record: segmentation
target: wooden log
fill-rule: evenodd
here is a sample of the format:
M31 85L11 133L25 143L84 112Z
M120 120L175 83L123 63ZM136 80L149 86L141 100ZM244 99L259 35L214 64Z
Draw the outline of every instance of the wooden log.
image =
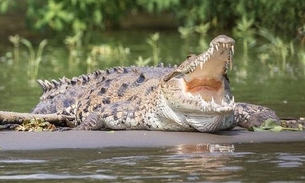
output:
M4 111L0 111L0 124L21 124L26 120L36 119L40 119L56 125L60 125L67 126L71 127L74 126L72 122L71 121L75 120L75 117L63 115L55 114L57 113L51 114L40 114L24 113L14 112Z

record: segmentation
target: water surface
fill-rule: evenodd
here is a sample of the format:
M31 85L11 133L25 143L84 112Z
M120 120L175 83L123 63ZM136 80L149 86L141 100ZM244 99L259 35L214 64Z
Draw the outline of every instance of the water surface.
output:
M16 182L24 182L25 179L34 182L91 182L97 180L107 182L216 182L223 182L227 181L240 182L288 182L305 181L305 160L304 147L305 143L265 143L263 144L213 144L183 145L171 147L147 148L125 148L83 149L51 150L45 151L9 151L1 152L0 157L0 180L4 181L13 180Z

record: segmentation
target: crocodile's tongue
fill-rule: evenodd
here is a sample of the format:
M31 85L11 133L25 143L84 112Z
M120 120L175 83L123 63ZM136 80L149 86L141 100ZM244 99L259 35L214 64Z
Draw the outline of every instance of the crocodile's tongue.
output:
M221 81L217 80L214 78L196 78L192 80L191 81L186 83L187 89L188 91L192 93L196 93L202 91L202 90L211 91L219 91L217 90L221 89L222 83Z

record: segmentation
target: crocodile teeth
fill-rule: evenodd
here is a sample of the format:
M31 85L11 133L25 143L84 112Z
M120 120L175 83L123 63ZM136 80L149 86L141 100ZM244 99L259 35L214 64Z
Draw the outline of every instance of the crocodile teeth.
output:
M209 103L204 100L201 96L200 94L200 101L202 106L207 106Z
M203 67L203 62L200 62L200 68L202 71Z
M209 55L208 53L207 58L210 59L211 57L210 53Z
M215 48L218 52L219 49L217 44L216 43Z
M234 100L234 96L232 96L232 98L229 104L230 105L234 105L235 104Z
M196 98L199 99L200 99L200 94L195 95Z
M222 98L221 105L224 106L225 104L225 103L223 99Z
M214 47L213 48L212 46L210 51L212 55L214 52Z
M212 96L211 103L212 104L216 104L213 97Z

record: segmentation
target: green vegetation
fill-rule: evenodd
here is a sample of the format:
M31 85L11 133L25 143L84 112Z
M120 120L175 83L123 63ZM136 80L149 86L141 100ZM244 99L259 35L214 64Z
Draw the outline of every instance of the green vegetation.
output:
M233 29L233 33L234 35L237 39L241 39L243 43L243 46L244 56L247 56L248 54L248 49L249 45L254 45L256 41L254 37L256 32L257 31L253 28L254 26L254 19L247 19L246 16L243 16L241 20L237 22L237 26Z
M12 6L16 5L16 2L15 1L7 0L0 0L0 13L6 13L8 9Z
M178 0L122 0L64 0L50 0L46 1L32 0L27 0L24 2L27 9L28 26L34 25L36 29L47 29L65 34L72 30L75 34L80 31L84 31L84 39L90 37L92 31L99 29L102 30L108 27L112 27L119 26L122 20L123 22L125 15L146 13L153 14L158 14L162 13L174 15L181 26L190 27L199 25L209 23L212 30L225 30L230 31L239 24L241 24L247 27L238 27L239 31L244 31L243 28L250 29L253 27L264 27L274 34L280 34L285 37L294 39L297 35L297 30L303 27L305 22L305 1L295 0L280 0L276 2L267 0L252 0L254 1L242 0L233 1L229 0L212 0L206 1L190 0L186 1ZM20 4L13 1L7 0L0 0L0 13L4 13Z
M155 66L156 65L157 65L159 61L159 53L160 51L158 46L158 42L160 38L159 32L157 32L153 34L145 41L151 46L152 54L152 58Z
M41 41L38 47L36 54L31 42L28 40L23 38L19 41L22 43L28 48L29 58L29 62L27 70L27 75L30 79L30 83L32 84L35 83L36 80L38 75L39 66L41 62L42 58L42 55L44 48L47 44L47 40L45 39Z
M26 120L20 125L16 126L15 130L18 131L24 131L35 132L50 131L54 131L56 129L55 125L45 121L41 119L32 118L31 120Z
M205 1L191 0L186 1L178 0L93 0L49 0L45 1L33 0L18 1L0 0L0 13L4 14L22 6L26 11L26 23L28 27L54 35L62 40L61 43L66 45L69 52L69 66L74 67L81 63L86 64L88 72L98 68L100 62L106 65L110 61L119 61L119 65L125 65L131 48L125 47L120 43L112 43L104 42L96 44L93 39L94 33L103 31L107 29L116 29L129 16L139 16L147 14L158 16L174 16L176 20L177 30L184 41L184 50L187 54L195 51L200 52L208 46L206 39L207 35L226 34L232 34L237 41L242 44L243 49L244 63L247 63L250 47L252 53L256 54L259 61L269 67L275 67L282 71L286 70L293 56L297 57L301 65L305 66L304 50L299 49L295 46L298 42L303 47L305 43L305 1L295 0L280 0L275 3L268 0L239 0L235 1L227 0L209 0ZM38 47L36 55L30 41L16 35L9 38L15 49L11 52L7 52L6 57L17 62L20 58L20 43L26 46L30 58L29 67L27 74L30 80L36 80L43 50L47 42L43 40ZM161 58L160 39L162 32L157 32L150 35L146 40L151 50L151 57L140 57L134 63L140 65L157 64ZM259 49L253 49L255 45ZM264 42L263 46L259 45Z
M272 119L268 119L259 127L252 127L249 129L250 131L263 132L273 132L290 131L303 131L304 127L301 123L296 123L296 127L286 127L277 123L273 120Z
M14 52L13 50L14 55L14 59L15 61L19 61L19 51L20 39L21 39L19 35L14 35L16 36L9 36L10 43L11 42L12 42L14 46Z

